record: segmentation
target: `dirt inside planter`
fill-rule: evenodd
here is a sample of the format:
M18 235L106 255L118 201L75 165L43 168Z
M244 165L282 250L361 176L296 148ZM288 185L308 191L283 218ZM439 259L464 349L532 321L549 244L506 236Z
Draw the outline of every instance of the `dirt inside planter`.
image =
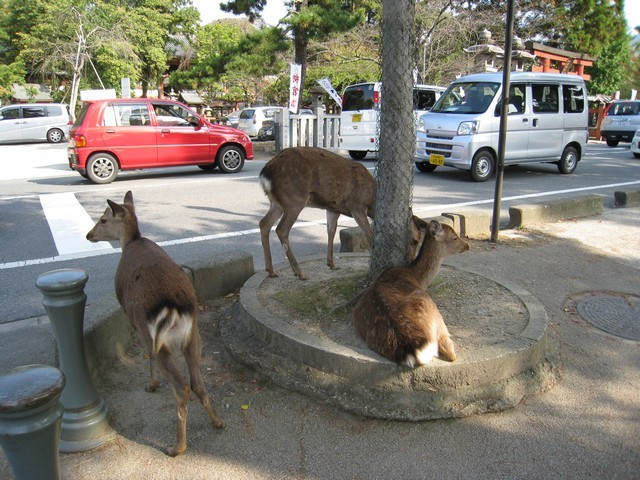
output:
M369 261L367 256L344 256L337 259L338 270L332 271L320 261L306 262L301 265L308 279L304 282L296 278L288 267L278 271L280 277L264 279L258 290L258 298L265 307L284 322L318 337L330 340L342 345L367 348L353 327L351 314L355 296L364 289ZM452 336L459 356L465 352L496 348L524 330L529 320L529 313L520 299L506 288L485 277L444 265L428 290L440 310Z

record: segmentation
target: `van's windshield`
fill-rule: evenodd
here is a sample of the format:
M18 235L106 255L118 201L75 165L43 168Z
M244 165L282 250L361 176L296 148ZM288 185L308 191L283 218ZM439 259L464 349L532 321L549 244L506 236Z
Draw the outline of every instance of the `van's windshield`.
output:
M451 84L435 104L431 111L434 112L460 114L458 113L473 114L483 113L487 110L500 86L500 83L482 82L460 82Z

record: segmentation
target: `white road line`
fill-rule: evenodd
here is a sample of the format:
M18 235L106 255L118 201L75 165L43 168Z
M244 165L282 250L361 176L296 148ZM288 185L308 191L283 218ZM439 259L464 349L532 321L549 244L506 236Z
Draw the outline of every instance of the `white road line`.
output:
M59 255L69 255L100 250L113 249L108 242L91 243L85 238L87 233L95 223L78 201L73 193L61 193L41 195L40 200L43 210L48 222Z
M63 254L58 246L60 256L4 263L0 265L0 270L24 267L34 265L45 264L82 258L116 253L121 250L112 248L108 242L101 242L94 244L84 240L85 250L79 251L74 251ZM552 191L507 197L502 197L502 202L547 196L596 190L600 189L613 188L640 184L640 180L612 184ZM239 231L164 241L157 243L162 246L168 246L255 234L259 233L259 228ZM493 198L481 200L432 206L414 207L414 213L431 211L450 212L457 208L488 204L493 203ZM74 194L55 194L59 195L73 195L73 201L83 211L81 216L79 212L71 216L69 208L65 207L64 217L79 217L83 216L88 219L88 223L80 229L80 233L75 233L83 239L88 231L93 225L93 221L78 203ZM326 223L325 219L316 221L298 222L292 228L299 228ZM347 217L343 217L342 225L355 225L355 222ZM87 243L89 247L96 245L96 248L87 249Z

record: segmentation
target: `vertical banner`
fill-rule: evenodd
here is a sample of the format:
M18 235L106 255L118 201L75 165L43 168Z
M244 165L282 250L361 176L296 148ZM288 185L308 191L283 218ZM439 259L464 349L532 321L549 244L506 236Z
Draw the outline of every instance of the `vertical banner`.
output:
M289 105L289 109L293 114L297 114L299 107L299 103L301 92L301 70L302 66L299 64L290 64L290 90Z
M333 87L329 78L318 79L317 82L331 97L337 104L338 106L342 107L342 100L341 98Z

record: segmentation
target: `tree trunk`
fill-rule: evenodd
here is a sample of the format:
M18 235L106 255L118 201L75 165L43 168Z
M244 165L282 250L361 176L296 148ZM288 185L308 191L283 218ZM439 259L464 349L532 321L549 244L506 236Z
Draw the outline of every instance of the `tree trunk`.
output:
M386 267L406 264L409 247L413 177L413 164L415 145L413 110L413 74L412 47L415 10L414 0L383 0L382 39L382 80L379 149L377 168L377 195L374 216L373 242L369 278L373 279Z

